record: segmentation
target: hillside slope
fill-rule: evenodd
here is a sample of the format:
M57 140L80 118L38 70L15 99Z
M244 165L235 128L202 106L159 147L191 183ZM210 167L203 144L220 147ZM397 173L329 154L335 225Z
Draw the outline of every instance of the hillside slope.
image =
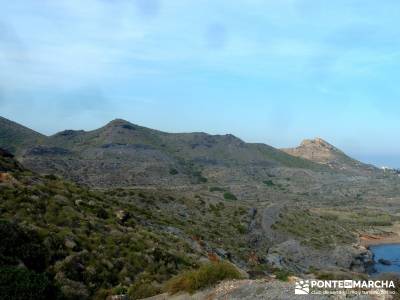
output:
M66 299L105 299L108 294L117 293L118 287L124 287L125 293L130 286L131 299L139 299L160 292L163 283L172 276L183 270L196 267L209 256L222 258L227 255L242 264L250 253L241 224L246 222L247 214L247 207L241 204L187 197L179 193L139 190L122 190L92 191L51 175L43 177L23 168L4 151L0 151L0 237L2 241L0 248L0 287L3 283L5 268L15 269L25 267L35 273L44 274L60 288ZM5 291L0 290L0 298L3 298ZM35 237L30 242L28 236Z
M9 151L13 153L17 153L24 149L34 146L41 142L45 140L45 136L37 132L19 124L9 120L0 116L0 147Z
M263 276L274 273L280 274L288 271L301 274L316 269L340 269L363 272L364 267L360 257L368 256L367 252L354 246L356 240L355 229L359 230L361 223L335 222L331 215L335 211L321 211L315 212L295 203L288 204L254 203L225 198L220 193L203 188L177 192L161 189L124 189L92 190L63 180L53 175L40 176L20 166L9 153L0 150L0 239L0 276L4 267L17 271L23 265L30 271L49 278L67 299L105 299L109 295L130 293L131 299L138 299L164 292L164 283L173 276L186 270L195 269L207 261L225 260L236 265L252 276Z

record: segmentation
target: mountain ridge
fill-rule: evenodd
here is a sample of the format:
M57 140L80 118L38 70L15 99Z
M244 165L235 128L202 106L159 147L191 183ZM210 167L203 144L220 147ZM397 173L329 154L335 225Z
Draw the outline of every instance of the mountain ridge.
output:
M114 119L98 129L89 131L79 130L64 130L50 136L39 135L26 130L20 138L21 142L15 145L15 153L22 164L39 173L46 174L54 173L74 181L96 187L157 186L179 186L204 183L215 184L253 184L263 181L273 174L287 173L290 177L300 169L310 171L313 178L315 172L334 173L338 171L360 171L353 167L355 160L348 158L351 168L343 170L300 155L292 154L262 143L247 143L232 134L220 135L211 135L203 132L183 133L169 133L140 126L122 119ZM0 147L7 148L8 139L0 139ZM7 126L20 128L16 123L9 121ZM326 147L339 150L326 142Z

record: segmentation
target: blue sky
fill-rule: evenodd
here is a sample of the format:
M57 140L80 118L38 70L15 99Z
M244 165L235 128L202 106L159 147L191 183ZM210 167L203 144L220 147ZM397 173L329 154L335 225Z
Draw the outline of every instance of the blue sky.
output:
M193 1L171 0L21 0L0 1L0 114L49 135L63 129L94 129L115 118L123 118L137 124L170 132L204 131L211 133L232 133L249 142L263 142L278 147L295 146L304 138L321 137L359 159L379 165L400 166L400 144L397 137L400 127L400 83L400 40L399 1L341 0L333 1L279 0Z

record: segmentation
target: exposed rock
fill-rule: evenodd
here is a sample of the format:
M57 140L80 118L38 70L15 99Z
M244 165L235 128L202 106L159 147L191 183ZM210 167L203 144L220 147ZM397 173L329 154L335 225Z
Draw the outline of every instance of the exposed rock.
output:
M47 155L61 155L59 156L65 155L72 154L70 153L72 152L67 149L59 147L50 147L41 146L32 148L28 151L27 151L26 155L40 156Z
M271 253L267 255L265 259L268 264L275 268L282 269L283 267L284 259L283 257L276 253Z
M363 247L359 247L359 254L355 255L350 267L351 270L355 272L364 273L368 273L372 271L373 270L374 262L373 256L372 252L367 249Z
M379 170L375 167L371 165L364 164L347 156L345 153L324 140L320 138L316 138L311 140L304 140L299 147L295 148L287 148L282 150L291 155L313 161L322 164L326 165L332 168L337 170L353 172L363 174L369 174L373 172L378 172Z
M216 254L220 257L224 259L230 259L232 257L231 253L221 248L216 248L215 251Z
M379 263L383 265L389 266L393 264L392 263L390 260L383 259L379 259L378 262Z
M75 201L75 205L78 206L82 205L84 202L82 199L78 199L76 200Z
M105 299L108 300L128 300L130 299L128 295L111 295L113 296L109 296Z
M8 151L4 149L0 148L0 156L7 158L13 158L14 156L13 154Z
M17 183L17 181L12 175L8 173L4 173L0 172L0 183L7 183L12 184Z
M175 227L169 226L165 228L165 231L177 236L178 236L182 235L182 231L179 229Z
M130 217L130 213L126 211L122 210L120 210L115 213L116 217L120 223L125 223Z
M274 246L269 251L266 260L274 266L291 270L297 273L305 273L311 268L323 269L332 268L344 269L358 271L365 272L367 263L371 258L370 254L364 250L347 245L342 245L334 246L330 249L317 249L305 246L296 240L289 240Z
M70 249L75 249L77 246L76 242L71 239L67 238L64 241L65 248L66 247Z

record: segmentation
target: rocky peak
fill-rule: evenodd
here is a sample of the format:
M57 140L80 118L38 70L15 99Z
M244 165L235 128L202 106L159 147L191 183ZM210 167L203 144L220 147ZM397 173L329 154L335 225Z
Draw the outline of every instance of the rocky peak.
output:
M338 152L342 153L343 152L326 141L321 138L318 137L314 139L307 139L302 141L301 145L297 149L301 148L308 149L312 149L316 150L319 149L323 151L329 151Z
M309 139L305 140L301 143L299 147L294 148L282 149L287 153L294 156L300 157L320 163L325 163L323 164L329 163L345 156L345 154L340 150L332 145L321 138L316 138L314 139Z
M130 122L123 119L116 118L118 119L115 119L109 122L106 126L107 127L112 127L125 125L129 124L130 125L134 125L130 123Z
M309 139L305 140L301 143L299 147L293 148L281 149L285 152L293 156L300 157L318 163L322 164L327 165L333 169L351 171L357 173L363 173L367 172L369 173L376 170L373 166L363 164L360 162L349 157L342 151L321 138L317 138L313 139Z

